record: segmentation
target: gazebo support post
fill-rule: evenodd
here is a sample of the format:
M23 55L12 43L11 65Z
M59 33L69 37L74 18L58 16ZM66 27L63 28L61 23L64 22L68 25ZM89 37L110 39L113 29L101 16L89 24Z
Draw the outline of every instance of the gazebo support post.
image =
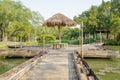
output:
M43 24L43 26L53 27L57 27L58 28L58 32L59 36L58 34L59 42L59 44L56 44L56 46L59 45L59 48L63 48L61 47L65 45L64 44L60 44L61 42L61 28L60 30L61 27L70 26L75 26L76 24L76 22L71 20L71 19L67 17L62 14L59 13L52 16L52 17L46 20Z
M58 26L58 30L59 36L59 43L61 43L61 33L60 26Z

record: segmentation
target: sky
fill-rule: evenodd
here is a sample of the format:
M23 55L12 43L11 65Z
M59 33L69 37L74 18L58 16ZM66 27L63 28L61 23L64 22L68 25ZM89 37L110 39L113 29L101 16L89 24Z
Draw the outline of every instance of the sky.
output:
M73 19L74 16L78 16L80 14L84 11L89 9L92 5L100 5L102 2L102 0L16 0L14 1L18 1L22 2L22 4L29 8L33 11L37 11L43 16L45 20L52 16L53 15L57 13L61 13L70 18ZM106 1L111 1L109 0L103 0Z

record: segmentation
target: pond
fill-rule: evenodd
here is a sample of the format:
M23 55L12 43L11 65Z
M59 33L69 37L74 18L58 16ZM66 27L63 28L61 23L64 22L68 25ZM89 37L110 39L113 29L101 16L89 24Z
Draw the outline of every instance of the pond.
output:
M100 80L120 80L120 58L118 59L112 58L114 59L86 59L87 62L93 70L97 75L99 78L100 76ZM119 54L120 52L120 46L105 46L103 47L115 50L119 50Z
M96 73L99 78L100 76L100 80L120 80L120 59L86 59L86 60L89 65L93 70L95 73L95 75Z
M9 49L9 51L5 50L6 52L2 51L4 52L1 52L0 57L0 74L2 74L16 66L22 63L36 55L37 55L38 50L39 52L39 47L32 47L34 48L30 47L24 47L23 49L19 49L13 50L15 49ZM3 57L5 56L3 55L9 56L4 59ZM3 54L5 53L8 52L6 53L8 54ZM27 58L22 58L25 57Z
M29 59L25 58L9 58L3 59L5 58L0 57L0 74L2 74L16 66L26 61L27 60Z

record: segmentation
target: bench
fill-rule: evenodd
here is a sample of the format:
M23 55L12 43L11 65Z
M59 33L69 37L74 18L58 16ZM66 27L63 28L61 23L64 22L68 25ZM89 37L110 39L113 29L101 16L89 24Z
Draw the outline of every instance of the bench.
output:
M68 43L53 43L52 48L55 49L67 48L68 47Z

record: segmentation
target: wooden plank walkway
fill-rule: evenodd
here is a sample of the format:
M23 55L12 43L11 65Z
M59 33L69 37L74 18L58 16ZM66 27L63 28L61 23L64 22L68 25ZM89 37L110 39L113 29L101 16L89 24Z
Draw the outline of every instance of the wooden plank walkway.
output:
M48 54L40 61L39 61L37 65L35 66L23 76L18 80L78 80L78 78L76 74L73 62L73 59L72 54L71 56L73 50L72 49L74 48L67 48L69 49L54 50L50 50Z

